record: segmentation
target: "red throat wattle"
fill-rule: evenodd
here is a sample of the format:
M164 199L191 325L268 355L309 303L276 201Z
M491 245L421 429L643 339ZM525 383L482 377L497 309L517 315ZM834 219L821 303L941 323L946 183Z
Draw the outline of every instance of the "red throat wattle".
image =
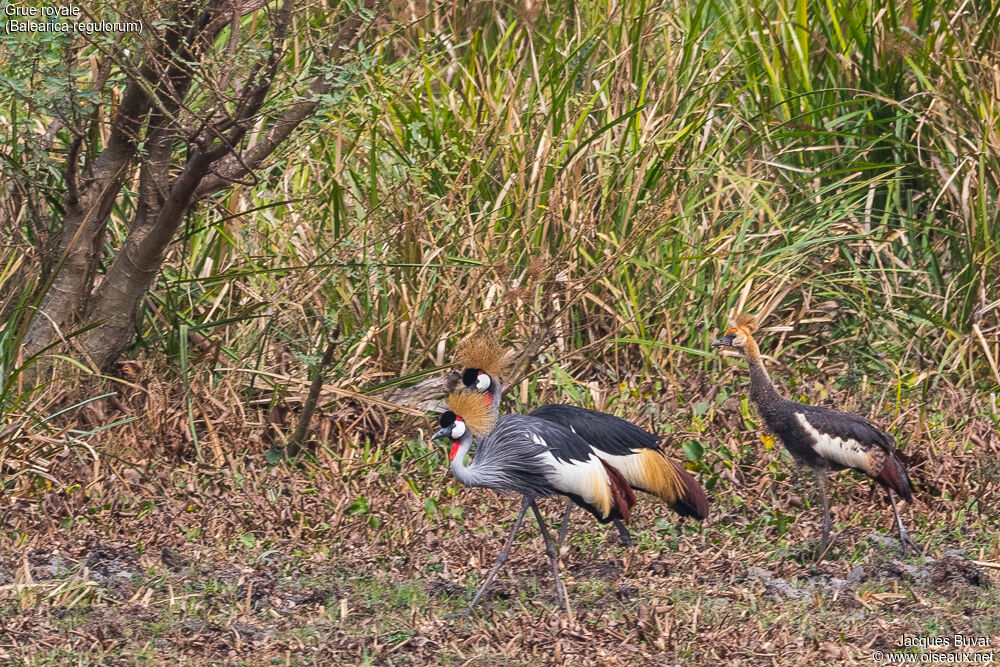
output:
M457 454L460 447L460 441L454 439L451 451L449 457L450 460L454 460L454 459Z
M487 392L488 393L484 393L484 404L486 405L490 405L492 401L492 396L491 394Z

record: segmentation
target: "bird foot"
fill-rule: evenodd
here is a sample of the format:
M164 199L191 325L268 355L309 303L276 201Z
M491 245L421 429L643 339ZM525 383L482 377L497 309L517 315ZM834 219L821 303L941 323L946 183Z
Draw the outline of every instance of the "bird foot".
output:
M633 549L629 549L626 554L623 560L623 565L622 576L627 575L630 571L632 566L635 553Z
M817 553L815 561L817 565L823 560L831 548L833 544L832 540L821 540L817 547Z
M832 539L826 542L820 539L807 539L802 542L791 550L790 557L795 561L803 565L816 564L820 563L826 556L832 548L834 542Z
M441 618L448 620L458 618L467 618L471 617L474 612L472 608L470 607L461 612L454 613L446 615Z
M904 556L905 556L908 547L913 550L914 555L919 556L924 552L912 541L907 533L903 533L899 535L900 548Z

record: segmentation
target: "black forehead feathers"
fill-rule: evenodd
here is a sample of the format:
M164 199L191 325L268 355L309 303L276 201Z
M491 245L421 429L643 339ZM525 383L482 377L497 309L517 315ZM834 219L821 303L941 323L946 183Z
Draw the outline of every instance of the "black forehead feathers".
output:
M463 373L462 378L463 385L467 387L471 387L475 385L479 374L481 371L477 368L466 368Z
M456 418L456 414L452 411L449 410L441 414L439 418L439 426L443 428L450 426L455 423Z

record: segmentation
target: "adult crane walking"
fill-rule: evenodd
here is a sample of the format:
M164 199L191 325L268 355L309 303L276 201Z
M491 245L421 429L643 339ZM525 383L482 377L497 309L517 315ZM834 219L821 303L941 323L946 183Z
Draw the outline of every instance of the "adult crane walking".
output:
M438 430L431 439L448 437L451 441L450 466L456 478L465 486L489 488L500 492L522 494L522 505L509 536L494 565L469 605L470 612L506 561L527 510L531 508L537 520L546 547L558 596L564 601L567 615L571 615L568 596L559 576L557 547L535 502L536 498L563 495L592 514L602 523L628 520L635 497L627 483L615 468L594 456L585 442L569 430L543 420L523 415L497 415L478 393L460 390L449 395L449 409L440 416ZM479 438L473 460L467 466L465 459L473 443L474 434Z
M661 438L620 417L571 405L547 404L533 410L528 415L567 428L581 437L594 455L615 467L632 487L660 498L666 502L681 516L704 520L708 515L708 500L704 491L691 474L678 463L668 457L659 444ZM502 387L499 379L508 369L510 356L493 337L480 332L468 339L457 351L457 360L463 366L462 381L467 389L481 393L485 403L498 413ZM574 503L568 501L557 544L563 545ZM616 522L623 544L631 545L631 538L624 526Z
M780 396L766 371L757 345L752 335L757 327L756 318L741 314L722 337L712 343L713 347L733 350L747 361L750 374L750 398L767 427L781 442L799 464L812 468L816 471L824 513L823 529L818 554L821 559L829 545L832 520L827 492L828 472L851 468L862 472L886 489L903 549L908 546L920 552L910 539L897 511L894 493L908 501L912 500L913 488L903 464L896 455L894 438L866 418L829 408L802 404Z

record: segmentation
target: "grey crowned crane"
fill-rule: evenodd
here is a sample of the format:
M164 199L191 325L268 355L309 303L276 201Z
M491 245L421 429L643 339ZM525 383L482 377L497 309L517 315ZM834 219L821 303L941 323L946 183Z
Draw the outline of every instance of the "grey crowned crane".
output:
M568 597L559 576L557 547L535 502L537 498L564 495L591 513L602 523L627 521L636 497L619 472L593 455L585 442L569 430L543 420L523 415L497 415L478 393L460 390L449 395L449 409L440 416L439 429L431 439L448 437L451 441L450 466L456 478L465 486L489 488L504 493L522 495L522 505L504 547L499 553L495 564L469 604L470 612L506 561L527 510L531 508L538 522L550 562L558 596L564 600L568 616L570 612ZM465 459L473 443L474 434L478 440L473 460L467 465Z
M529 416L557 424L574 432L587 443L592 453L618 470L633 489L640 490L660 498L670 505L681 517L690 517L700 520L707 518L709 510L707 496L693 476L677 462L667 457L659 443L661 438L617 416L571 405L547 404L533 410ZM467 389L481 393L486 404L490 405L494 413L498 413L502 388L499 378L506 370L508 356L493 337L480 333L467 340L458 350L458 362L463 365L462 382ZM565 537L574 503L568 501L558 541L561 547ZM622 524L616 524L624 544L629 546L632 540Z
M903 549L909 546L920 553L909 537L896 508L894 493L908 501L912 500L913 488L903 465L896 455L893 437L866 418L829 408L802 404L780 396L764 367L758 347L752 335L757 327L756 318L741 314L720 339L714 341L711 346L735 351L747 361L750 375L750 398L767 427L791 454L797 463L816 470L824 514L822 536L818 552L821 559L830 542L831 516L826 487L829 472L850 468L862 472L886 489Z

